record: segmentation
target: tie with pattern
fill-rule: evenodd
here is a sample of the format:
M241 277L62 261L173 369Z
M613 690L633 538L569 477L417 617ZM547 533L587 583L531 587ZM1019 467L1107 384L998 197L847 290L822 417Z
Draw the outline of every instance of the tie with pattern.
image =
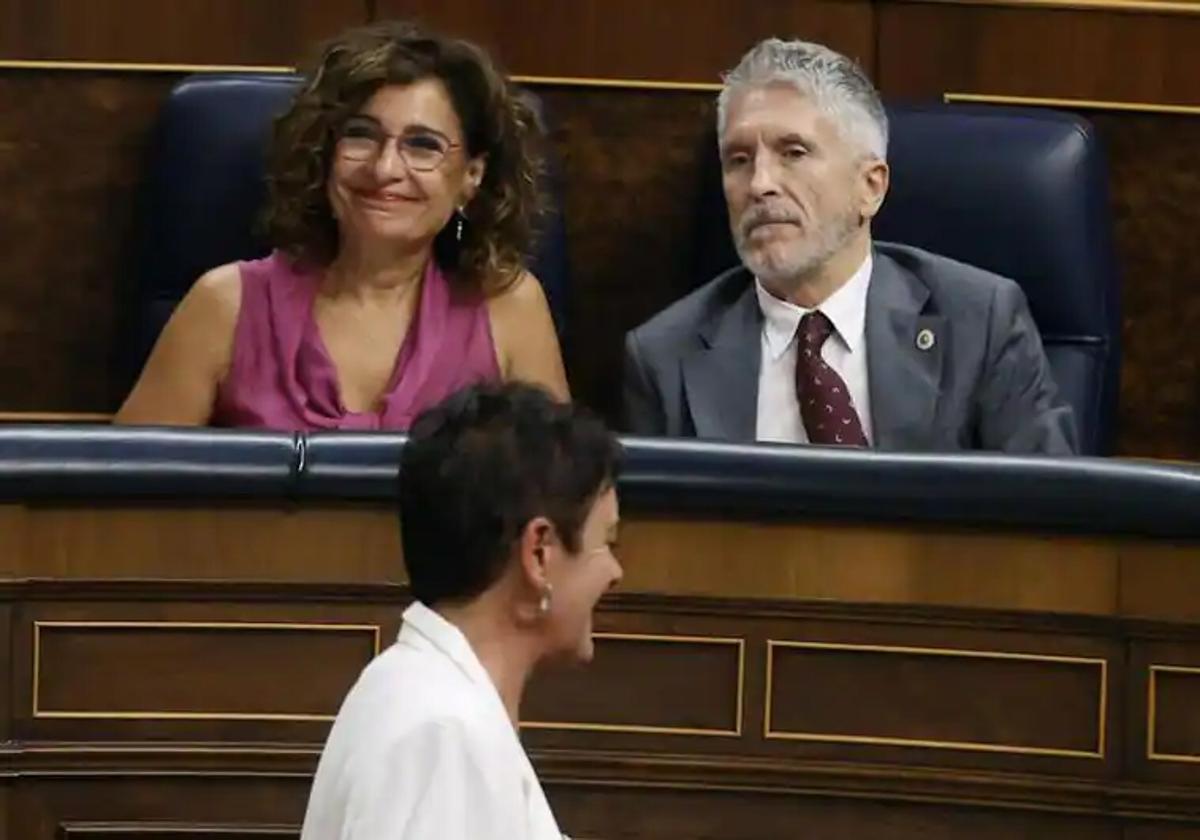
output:
M797 332L796 390L804 426L810 442L816 444L866 446L867 442L857 413L844 381L821 357L821 348L833 331L833 326L828 317L816 310L801 317Z

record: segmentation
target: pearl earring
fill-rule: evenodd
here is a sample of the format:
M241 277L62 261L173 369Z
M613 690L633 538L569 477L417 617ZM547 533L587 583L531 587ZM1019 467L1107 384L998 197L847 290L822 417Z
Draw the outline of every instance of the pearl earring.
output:
M538 605L539 613L544 616L550 612L551 606L552 587L548 584L547 584Z
M462 208L460 207L455 210L456 216L456 241L461 243L463 234L465 215Z

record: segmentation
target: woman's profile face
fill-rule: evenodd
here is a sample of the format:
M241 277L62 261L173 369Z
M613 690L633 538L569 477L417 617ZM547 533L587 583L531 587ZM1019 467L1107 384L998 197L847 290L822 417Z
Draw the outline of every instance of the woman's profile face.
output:
M339 128L326 189L343 244L429 248L435 236L450 220L456 208L468 203L483 179L483 160L467 158L463 128L443 83L434 77L403 85L383 86Z
M623 570L615 554L619 516L617 496L614 488L610 487L597 497L582 528L579 551L573 554L564 553L552 576L552 606L548 618L552 657L589 662L594 656L593 630L593 614L600 597L622 579Z

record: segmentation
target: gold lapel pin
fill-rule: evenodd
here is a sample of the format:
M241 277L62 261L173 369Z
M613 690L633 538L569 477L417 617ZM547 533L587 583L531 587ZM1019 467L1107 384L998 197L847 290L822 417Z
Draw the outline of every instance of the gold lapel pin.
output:
M933 348L936 342L936 338L934 333L931 329L925 328L919 331L916 338L916 347L922 351L927 351Z

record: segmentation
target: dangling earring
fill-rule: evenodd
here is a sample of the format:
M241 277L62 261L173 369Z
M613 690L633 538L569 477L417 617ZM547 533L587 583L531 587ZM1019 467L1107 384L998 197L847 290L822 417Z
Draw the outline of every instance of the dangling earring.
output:
M462 207L458 207L455 212L456 218L456 241L461 243L463 234L464 222L466 217Z
M545 616L550 612L551 606L552 588L550 584L547 584L538 605L538 610L540 615Z

